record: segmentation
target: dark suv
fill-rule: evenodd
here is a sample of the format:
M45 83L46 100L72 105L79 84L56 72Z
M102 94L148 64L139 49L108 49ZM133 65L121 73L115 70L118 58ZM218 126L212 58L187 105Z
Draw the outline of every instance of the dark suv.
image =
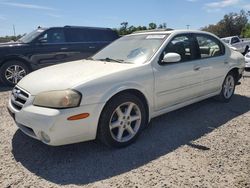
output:
M3 84L13 86L27 74L32 71L46 66L69 61L83 59L89 57L119 37L116 32L108 28L83 27L69 26L63 27L39 28L23 37L15 42L0 44L0 80Z

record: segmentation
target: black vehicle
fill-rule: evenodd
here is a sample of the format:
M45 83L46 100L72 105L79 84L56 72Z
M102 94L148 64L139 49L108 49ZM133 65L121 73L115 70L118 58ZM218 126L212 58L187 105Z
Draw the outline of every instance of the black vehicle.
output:
M37 69L47 66L65 62L87 58L95 53L119 37L117 33L108 28L83 27L69 26L63 27L39 28L21 38L17 42L3 43L0 44L0 80L3 84L13 86L26 75L30 72Z

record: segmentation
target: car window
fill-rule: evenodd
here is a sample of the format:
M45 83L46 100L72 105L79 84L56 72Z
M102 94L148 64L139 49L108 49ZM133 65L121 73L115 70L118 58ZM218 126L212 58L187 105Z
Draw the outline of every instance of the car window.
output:
M47 31L38 39L41 41L43 42L41 43L63 43L65 42L63 30L61 29L51 29Z
M205 35L200 35L196 36L196 38L199 46L200 54L201 58L207 58L212 57L219 56L224 54L222 45L220 41L215 38L211 36Z
M88 40L93 42L108 41L113 41L119 37L112 31L107 30L95 29L91 29L90 31L89 29Z
M65 29L66 40L69 42L88 42L89 40L89 31L85 29L71 28L67 28L69 29Z
M103 29L66 29L65 34L66 32L66 37L67 41L72 42L96 42L109 41L113 41L119 37L113 32L108 30Z
M240 42L239 38L237 37L233 37L231 43L232 44L234 44Z
M180 55L181 57L181 61L179 62L183 62L192 60L197 59L199 58L195 45L195 43L192 36L190 35L179 35L175 37L168 43L168 44L164 50L163 54L162 54L160 59L162 60L165 54L170 53L176 53Z

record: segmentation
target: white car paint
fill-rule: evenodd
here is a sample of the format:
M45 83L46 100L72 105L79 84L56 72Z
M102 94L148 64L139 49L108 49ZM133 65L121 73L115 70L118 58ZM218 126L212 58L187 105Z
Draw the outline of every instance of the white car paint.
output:
M222 38L222 42L223 41L229 45L229 46L238 51L242 53L245 53L246 51L250 46L250 40L241 39L237 36L230 36L232 37L228 37Z
M245 56L245 62L246 60L245 68L250 68L250 52L248 52Z
M14 113L17 126L26 134L43 142L49 145L61 145L91 140L95 139L100 115L105 105L110 98L119 92L130 89L136 90L140 92L145 96L149 110L149 119L193 103L219 94L221 90L223 81L229 71L234 68L238 69L240 76L244 69L244 58L240 53L233 51L225 45L225 55L216 57L203 59L176 64L171 64L163 66L158 64L158 60L162 51L172 38L178 34L191 33L202 33L212 35L205 32L188 30L178 31L158 31L149 33L162 35L169 34L169 37L165 40L161 46L148 61L142 64L136 64L82 60L53 66L36 71L28 75L17 84L16 86L30 95L21 110L17 110L13 105L10 98L8 107L11 112ZM60 90L73 89L82 94L82 99L79 107L64 109L54 109L43 107L34 106L33 103L35 97L42 92ZM67 121L67 118L80 113L89 113L90 117L76 121ZM50 142L46 142L40 133L43 131L50 137ZM137 33L131 35L141 35L146 33ZM30 128L34 131L30 133Z

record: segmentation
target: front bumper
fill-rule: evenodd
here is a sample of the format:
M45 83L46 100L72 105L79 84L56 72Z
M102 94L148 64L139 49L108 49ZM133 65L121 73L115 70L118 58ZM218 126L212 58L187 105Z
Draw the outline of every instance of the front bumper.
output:
M30 137L40 140L46 144L55 146L68 144L91 140L95 139L96 137L98 122L101 111L104 105L103 103L90 105L82 106L75 108L66 109L60 110L34 106L33 104L26 105L19 111L15 109L10 100L9 99L8 109L15 121L20 130ZM85 119L71 121L67 120L68 117L76 115L83 113L88 113L91 115Z

